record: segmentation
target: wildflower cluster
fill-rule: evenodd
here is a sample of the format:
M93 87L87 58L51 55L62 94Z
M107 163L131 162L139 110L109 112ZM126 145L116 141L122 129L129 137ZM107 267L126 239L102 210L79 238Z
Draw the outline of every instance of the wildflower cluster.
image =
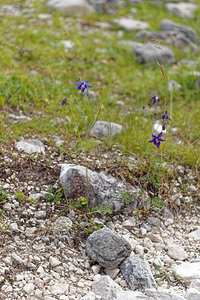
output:
M152 135L153 139L148 142L153 143L154 143L154 145L158 148L160 147L160 143L164 141L167 141L161 138L163 133L162 131L164 131L166 129L165 120L168 121L166 120L171 120L169 116L167 110L161 118L163 121L162 130L157 136L153 134ZM151 92L150 93L154 96L150 99L153 100L153 106L156 102L160 102L160 99L157 94L155 94Z
M88 88L94 87L93 86L88 84L88 80L82 81L79 77L79 82L75 82L72 84L78 85L77 89L80 90L81 90L82 94L85 90L86 89L87 91L87 97L88 95ZM61 104L64 105L67 101L67 97L66 97L62 100Z

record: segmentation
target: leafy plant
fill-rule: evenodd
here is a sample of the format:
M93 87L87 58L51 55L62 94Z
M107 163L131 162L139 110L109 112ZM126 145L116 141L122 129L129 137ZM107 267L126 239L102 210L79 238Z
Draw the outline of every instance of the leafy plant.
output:
M23 202L26 198L26 196L22 193L24 192L16 192L15 194L17 198L17 199L19 202Z
M56 203L60 202L63 197L63 188L60 187L54 194L53 192L50 188L45 195L45 198L49 201L54 201Z
M126 191L116 191L116 195L118 196L120 200L125 202L126 205L130 204L134 199L133 196L134 192L132 195L130 192Z
M6 203L8 200L9 195L7 191L2 187L0 187L0 206ZM4 210L0 208L0 218L3 216Z

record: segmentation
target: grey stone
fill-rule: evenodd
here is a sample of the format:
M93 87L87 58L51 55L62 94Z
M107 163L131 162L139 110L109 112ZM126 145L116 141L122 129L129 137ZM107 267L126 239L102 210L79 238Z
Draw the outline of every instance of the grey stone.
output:
M16 143L16 147L18 151L23 151L30 154L37 153L45 153L45 149L44 145L40 140L36 139L22 139Z
M104 136L113 136L117 134L121 133L122 129L122 126L116 123L104 121L96 121L92 128L90 129L89 134L94 135L95 135L100 138Z
M15 264L16 263L20 265L24 265L24 260L21 259L21 257L14 253L13 254L12 252L11 257Z
M110 268L105 268L104 270L106 274L107 275L111 277L113 279L117 276L120 271L120 269L118 268L108 269Z
M56 257L52 256L49 257L49 262L52 267L56 267L60 265L61 265L61 263Z
M193 14L197 7L196 5L191 3L186 3L183 2L179 3L168 3L166 4L166 8L168 12L173 13L183 18L187 17L189 18L193 18L194 15Z
M35 287L33 283L28 283L24 286L23 291L24 289L25 293L29 295L34 291Z
M58 11L64 15L64 16L73 15L87 15L91 14L95 12L95 9L85 0L50 0L47 2L47 6Z
M130 217L130 218L124 221L122 225L122 226L127 227L133 227L137 224L136 223L135 217Z
M88 254L92 259L96 261L101 265L106 268L116 268L122 261L123 260L130 255L131 251L131 245L123 238L114 233L109 229L108 228L104 228L97 231L96 231L89 236L86 243L86 249Z
M141 30L147 29L149 26L150 25L146 22L133 19L124 17L123 18L117 19L116 18L113 22L121 27L126 30L132 31Z
M191 262L193 263L188 262L184 262L179 265L175 266L173 270L176 275L181 276L181 280L188 285L193 281L195 280L199 280L200 278L200 262Z
M157 40L161 40L165 41L175 47L177 47L183 49L184 49L189 46L193 50L191 51L196 52L198 51L198 49L197 45L182 32L178 31L180 30L176 28L177 29L163 31L159 32L154 31L150 31L144 30L137 33L136 38L140 40L145 40L145 41L150 39ZM159 48L160 46L161 45L155 42L154 44Z
M139 43L136 45L138 46L133 48L137 60L142 64L148 64L157 61L161 62L159 63L171 64L175 62L174 54L172 50L169 47L161 45L158 46L151 42L149 42L145 44Z
M116 283L107 275L103 275L105 276L100 276L100 279L96 281L92 284L92 290L95 294L96 295L102 297L99 299L104 300L110 300L114 298L115 294L116 294L121 291L122 291L122 288Z
M53 230L56 231L65 231L71 229L73 223L72 222L70 218L63 216L59 216L61 217L58 217L54 223L52 225Z
M161 292L152 290L146 290L145 293L147 294L148 298L148 300L187 300L181 296L174 294L169 294L165 292Z
M129 290L125 291L117 292L114 297L113 300L148 300L149 298L142 293L138 291L134 291Z
M42 210L38 210L40 211L36 211L35 216L36 218L41 219L46 217L46 211Z
M80 196L86 197L88 199L90 207L95 207L100 205L104 206L108 205L113 211L118 211L122 208L124 204L120 197L116 192L128 190L124 184L113 177L107 176L103 173L98 173L82 166L78 166L71 164L62 164L61 167L60 182L65 191L65 196L68 197L77 199ZM134 192L133 187L131 192ZM132 204L136 204L136 202Z
M88 0L89 3L93 6L97 13L105 13L112 12L117 8L119 7L120 3L120 1L118 0Z
M174 80L170 80L172 81L168 81L167 86L169 92L174 92L172 91L179 90L181 87L181 85L177 82Z
M181 25L168 19L163 19L161 23L161 31L176 31L180 32L189 39L193 42L199 42L199 38L197 34L194 29L191 28L186 26Z
M123 276L129 285L132 291L133 290L134 290L142 288L143 289L154 288L158 287L153 277L149 264L143 255L135 255L126 259L121 263L120 268Z

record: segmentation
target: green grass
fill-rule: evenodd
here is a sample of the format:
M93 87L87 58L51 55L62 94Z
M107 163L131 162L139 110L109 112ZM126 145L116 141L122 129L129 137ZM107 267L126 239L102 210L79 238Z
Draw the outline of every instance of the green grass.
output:
M123 38L118 38L118 27L114 24L111 29L100 29L94 26L96 21L106 21L111 23L117 15L95 15L78 18L65 18L52 11L52 23L37 19L38 13L51 13L40 1L32 2L36 11L28 15L24 14L18 18L8 16L1 18L0 35L0 48L1 52L0 69L0 109L2 106L0 117L0 142L9 144L24 134L51 137L54 133L67 139L71 137L80 148L90 151L95 143L86 136L85 140L81 135L87 132L102 104L104 108L97 119L115 122L123 125L124 129L123 133L109 142L117 144L125 151L137 154L138 157L149 160L155 154L162 152L162 158L169 162L176 160L194 166L199 162L200 133L200 104L199 100L200 92L194 89L194 83L198 77L186 74L193 69L185 66L163 66L168 80L176 80L182 85L182 89L171 94L167 92L166 83L159 68L156 64L147 66L139 64L134 57L131 49L124 47L119 47L117 43L120 40L134 40L135 32L125 32ZM166 142L162 144L161 150L155 149L154 145L147 143L151 138L151 129L155 116L158 120L161 114L150 112L147 108L143 109L144 105L148 104L150 97L149 91L153 91L159 95L164 105L168 110L172 119L169 126L178 128L177 134L173 134L169 131L166 138ZM150 30L159 30L161 19L167 18L194 28L200 36L200 21L197 10L194 19L182 19L172 14L168 14L163 5L156 4L150 1L142 1L146 4L137 7L136 19L147 21L150 25ZM89 102L87 98L80 95L72 82L77 81L80 76L82 80L86 79L94 86L93 90L99 92L99 96L94 103ZM196 71L200 69L199 55L173 48L177 61L184 59L193 59L197 61ZM31 117L31 121L16 124L8 121L8 113L18 113L19 110ZM67 39L64 30L69 32L75 47L66 53L61 41ZM131 6L119 10L119 17L130 13ZM128 114L115 102L119 100L123 101L127 107ZM69 100L67 105L61 107L61 100L67 96ZM18 4L25 8L24 1L15 1L14 5ZM182 140L182 146L176 144L176 140ZM8 1L2 0L0 5L7 4ZM56 119L61 118L61 123ZM24 52L19 50L24 48Z

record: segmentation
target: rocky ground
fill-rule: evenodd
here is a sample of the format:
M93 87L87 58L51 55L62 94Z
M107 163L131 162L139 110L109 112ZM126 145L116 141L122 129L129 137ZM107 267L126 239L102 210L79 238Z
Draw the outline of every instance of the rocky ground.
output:
M124 254L117 252L113 260L114 264L107 268L105 264L110 254L101 249L104 237L94 243L99 250L87 249L86 244L87 239L90 234L85 229L90 228L85 220L85 224L80 216L80 211L70 209L63 197L57 203L53 200L49 201L44 197L49 189L56 190L59 182L60 168L63 163L79 165L86 165L86 160L90 161L90 168L97 171L103 171L107 177L109 173L117 177L117 172L125 176L126 172L121 163L125 158L119 149L114 160L111 154L114 150L103 154L103 158L97 169L97 162L91 163L91 156L85 160L84 153L79 152L74 158L62 153L59 148L48 144L43 139L44 154L29 154L18 150L17 144L2 149L1 153L0 184L9 194L8 201L0 206L5 211L0 221L1 234L0 239L1 249L0 272L1 299L81 299L85 294L87 299L129 299L126 291L132 299L184 299L177 296L181 296L185 299L199 299L200 257L200 227L198 199L199 199L197 178L195 172L183 166L178 166L178 180L174 182L174 189L167 207L163 210L152 210L146 213L141 209L139 214L129 205L117 212L110 215L97 214L92 218L97 226L90 231L104 227L110 228L110 236L114 233L124 238L129 248L128 253ZM149 262L150 271L139 276L139 283L135 288L130 289L131 284L122 271L120 264L127 256L131 257L138 254ZM132 157L126 157L127 163L130 169L137 169L137 160ZM190 182L187 188L187 196L177 192L180 188L181 182ZM151 278L152 274L156 282L145 284L142 279L143 275ZM159 291L167 294L152 295L152 287ZM96 260L92 259L91 251L96 251ZM109 242L112 238L108 235L106 244L109 250ZM171 294L178 294L173 298L169 298ZM25 199L20 199L21 194L25 195ZM196 288L189 289L191 284ZM101 260L97 257L102 254ZM143 294L137 294L140 290ZM117 163L116 157L120 158Z

